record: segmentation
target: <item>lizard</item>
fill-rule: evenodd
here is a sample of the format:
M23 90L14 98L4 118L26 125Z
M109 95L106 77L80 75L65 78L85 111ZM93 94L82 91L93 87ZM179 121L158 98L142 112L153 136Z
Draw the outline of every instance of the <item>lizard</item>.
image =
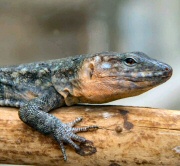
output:
M23 122L42 133L52 135L58 143L62 152L64 160L66 161L67 157L64 146L65 142L77 151L76 152L81 155L88 155L93 152L85 154L84 150L77 143L85 143L89 141L87 139L76 134L76 133L98 129L98 126L90 126L78 128L73 126L82 120L81 116L69 123L64 123L53 115L48 113L51 110L64 106L71 106L75 104L82 103L98 104L108 102L127 97L135 96L143 93L167 81L172 76L172 69L169 65L151 58L141 52L129 52L125 53L109 52L102 52L98 53L82 55L54 60L23 64L13 66L1 67L0 70L0 106L20 107L18 114Z

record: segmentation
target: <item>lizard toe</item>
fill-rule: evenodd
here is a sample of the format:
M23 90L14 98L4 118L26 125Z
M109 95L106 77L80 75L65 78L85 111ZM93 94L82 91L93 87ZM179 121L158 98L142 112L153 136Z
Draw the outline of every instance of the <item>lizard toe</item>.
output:
M78 128L73 128L74 133L83 132L97 130L99 127L95 125L94 126L90 126Z
M60 141L59 144L60 144L61 152L62 152L64 161L67 161L67 157L64 146L62 141Z
M81 122L83 118L81 117L76 118L74 121L73 121L66 124L72 127L76 125L77 123Z
M81 143L88 141L83 137L79 136L75 134L73 134L72 137L72 139Z

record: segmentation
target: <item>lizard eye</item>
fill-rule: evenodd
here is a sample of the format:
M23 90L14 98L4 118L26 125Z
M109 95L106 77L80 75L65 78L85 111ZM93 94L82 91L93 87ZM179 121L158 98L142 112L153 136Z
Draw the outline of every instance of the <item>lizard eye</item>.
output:
M130 66L132 66L136 64L137 62L132 58L127 58L123 61L126 62L124 63Z

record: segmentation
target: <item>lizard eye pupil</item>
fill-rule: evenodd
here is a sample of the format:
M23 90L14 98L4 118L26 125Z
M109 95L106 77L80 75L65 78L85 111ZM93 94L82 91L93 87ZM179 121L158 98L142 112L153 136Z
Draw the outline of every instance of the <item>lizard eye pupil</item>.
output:
M131 65L135 64L137 62L132 58L126 58L125 61L126 64Z

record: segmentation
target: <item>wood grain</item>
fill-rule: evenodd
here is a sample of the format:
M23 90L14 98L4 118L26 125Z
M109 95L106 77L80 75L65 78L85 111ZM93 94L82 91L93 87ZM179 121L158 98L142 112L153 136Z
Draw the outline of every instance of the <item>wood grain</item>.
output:
M53 114L64 122L70 122L75 118L80 116L84 118L83 122L79 123L77 126L97 125L101 128L96 131L78 134L87 138L93 141L97 149L96 153L90 156L80 156L74 152L74 150L68 146L66 146L66 150L68 158L68 162L64 162L62 158L62 154L58 145L52 137L42 135L22 122L20 120L18 116L18 109L5 107L0 107L0 163L13 164L53 165L84 165L88 166L101 165L109 165L113 166L124 165L172 165L180 165L180 111L167 110L148 108L133 107L113 106L91 106L82 106L64 107L51 112Z

